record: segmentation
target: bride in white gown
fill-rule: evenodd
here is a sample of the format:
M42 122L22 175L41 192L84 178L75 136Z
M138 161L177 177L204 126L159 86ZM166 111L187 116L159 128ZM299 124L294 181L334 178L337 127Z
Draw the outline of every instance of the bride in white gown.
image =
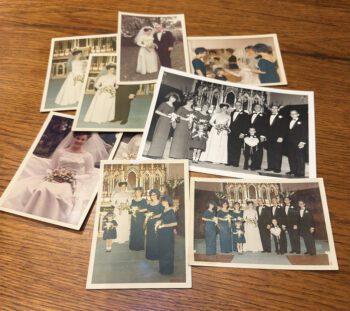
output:
M55 104L63 106L77 104L79 100L81 94L84 78L87 63L86 60L82 60L82 50L74 50L71 55L67 63L67 70L70 71L67 76L55 100Z
M115 92L116 84L116 78L115 74L116 70L116 64L108 64L105 68L101 73L99 77L96 78L95 87L97 90L90 105L83 122L95 122L100 124L105 123L111 121L115 118L115 102L116 90Z
M118 224L117 229L117 235L116 242L120 244L127 242L129 239L130 235L131 217L129 213L131 202L131 194L127 192L127 182L119 182L118 185L112 194L111 201L112 199L112 204L115 208L114 212L116 217L115 218Z
M80 132L71 132L60 144L56 149L51 158L47 159L32 155L26 165L24 170L13 188L14 190L8 196L3 205L6 208L56 221L72 224L78 223L85 209L90 207L87 204L95 190L98 180L98 169L94 168L94 163L108 158L110 146L103 141L98 134L92 134ZM73 173L74 178L72 183L59 181L57 179L48 178L51 172L58 169Z
M136 72L144 75L148 73L153 73L158 71L158 57L155 48L154 40L153 36L154 32L153 28L149 26L144 26L139 32L133 41L140 47L138 55Z
M258 215L256 210L252 201L248 201L250 202L247 202L247 208L245 209L243 214L245 235L246 242L243 246L243 251L249 251L256 252L263 251L258 225L257 220L258 222Z

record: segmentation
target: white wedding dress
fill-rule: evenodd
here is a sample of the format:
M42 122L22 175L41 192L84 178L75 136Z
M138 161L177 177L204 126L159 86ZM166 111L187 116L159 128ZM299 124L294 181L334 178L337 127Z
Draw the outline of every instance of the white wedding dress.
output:
M105 74L98 78L95 84L97 90L90 105L83 122L95 122L99 124L104 123L111 121L115 118L115 105L116 107L115 98L115 93L116 79L115 75L111 74Z
M243 245L243 251L247 251L258 252L263 250L259 231L258 224L257 225L258 216L257 211L253 209L246 209L248 210L244 210L243 216L244 222L245 220L244 226L246 243L244 244Z
M72 68L71 72L69 72L55 100L55 104L63 106L77 104L79 100L81 94L86 66L86 61L82 60L73 60L71 64Z
M42 158L32 154L26 164L24 169L4 201L3 207L20 212L37 216L52 220L74 225L79 223L82 214L89 206L87 204L96 190L99 174L99 170L93 167L95 163L108 158L108 152L111 146L107 145L97 134L93 134L86 144L83 153L78 153L70 152L65 148L69 146L72 136L70 133L59 145L51 158ZM46 181L45 178L48 174L49 169L64 168L75 173L76 184L74 193L69 183L59 183Z
M154 73L158 71L158 57L153 44L154 38L153 40L153 35L142 35L137 39L136 44L140 47L138 55L136 72L137 72L144 75L148 73Z
M227 164L228 156L228 152L227 148L228 144L228 132L224 130L219 133L215 127L215 126L220 125L230 126L230 115L223 113L214 113L210 121L212 127L209 133L206 148L206 150L201 154L200 161L204 161L211 162L219 164Z
M117 238L115 241L120 244L127 242L129 239L130 235L131 217L127 208L129 208L131 203L131 194L127 192L113 192L111 200L112 200L112 203L115 207L114 214L115 212L115 218L118 224L117 229Z

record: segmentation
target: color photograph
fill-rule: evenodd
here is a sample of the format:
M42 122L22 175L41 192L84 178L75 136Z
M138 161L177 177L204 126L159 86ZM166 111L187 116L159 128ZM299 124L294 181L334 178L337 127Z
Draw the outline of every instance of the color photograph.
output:
M51 47L46 78L40 111L42 112L51 111L76 110L80 97L83 91L83 84L86 71L88 58L91 53L108 53L112 52L116 53L116 42L117 34L105 34L107 35L81 36L74 37L54 38L51 42Z
M243 180L231 179L191 178L191 185L191 239L190 260L192 265L197 265L246 268L313 270L338 270L338 266L329 216L323 179L275 180Z
M212 78L219 80L252 85L273 86L282 85L286 85L287 81L278 41L276 34L268 34L264 35L236 36L200 37L188 37L188 47L191 64L191 73Z
M171 15L154 15L118 12L118 52L121 56L118 59L117 78L118 84L155 83L161 66L188 72L190 70L188 62L187 41L185 22L185 18L183 14Z
M99 189L87 284L87 289L132 288L191 288L191 271L187 261L188 209L188 169L186 161L102 161Z
M190 159L190 171L242 178L253 177L293 178L316 177L315 131L314 126L314 92L294 91L243 85L229 82L215 80L162 67L139 150L138 158L169 159Z
M68 228L79 230L96 196L99 174L100 161L111 159L121 138L121 134L109 133L72 132L73 117L69 115L50 112L42 128L12 180L1 197L0 202L0 210L6 212Z

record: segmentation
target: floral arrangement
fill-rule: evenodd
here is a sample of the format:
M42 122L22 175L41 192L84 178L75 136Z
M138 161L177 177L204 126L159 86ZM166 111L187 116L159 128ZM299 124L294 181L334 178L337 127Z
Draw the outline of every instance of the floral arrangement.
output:
M74 76L73 82L74 80L74 84L75 86L77 82L79 82L83 83L84 81L84 76L82 75L78 75Z
M248 224L253 224L251 225L257 226L257 221L254 219L247 219L244 221Z
M173 128L175 129L176 127L176 123L179 123L180 121L180 117L175 113L170 113L172 114L168 114L169 119L170 117L170 122Z
M163 223L161 220L158 220L155 224L155 231L157 234L158 230L159 228L160 230L160 226L164 224Z
M191 129L193 125L195 119L197 119L197 117L192 113L187 116L188 124L188 128Z
M217 134L220 134L222 131L226 131L228 135L230 132L230 131L229 127L225 124L219 124L215 126L216 131L217 129Z
M100 92L110 94L111 97L115 97L116 95L116 91L114 87L112 86L106 86L102 88L101 87Z
M43 179L46 181L56 183L69 183L71 186L74 193L76 182L75 176L73 172L65 168L55 168L57 169L50 170L48 171L48 175Z

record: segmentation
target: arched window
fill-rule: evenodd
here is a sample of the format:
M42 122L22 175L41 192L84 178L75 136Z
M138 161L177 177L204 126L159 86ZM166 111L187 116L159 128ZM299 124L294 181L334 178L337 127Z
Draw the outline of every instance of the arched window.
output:
M226 97L226 102L230 104L232 106L233 106L235 102L235 98L236 98L234 93L233 92L229 92Z
M267 194L266 187L262 187L261 192L261 197L262 199L267 200L268 199Z
M150 178L148 174L146 174L144 178L144 190L146 191L150 190Z
M161 183L161 178L159 174L160 173L156 173L155 175L154 182L154 188L156 189L160 189Z
M57 74L59 75L63 75L64 73L64 69L63 65L58 65L58 70Z
M249 199L256 199L256 190L255 186L251 185L250 185L248 189L249 195Z
M137 185L138 187L137 183L137 179L136 174L132 171L130 172L129 173L127 179L128 180L128 184L131 189L134 189Z

